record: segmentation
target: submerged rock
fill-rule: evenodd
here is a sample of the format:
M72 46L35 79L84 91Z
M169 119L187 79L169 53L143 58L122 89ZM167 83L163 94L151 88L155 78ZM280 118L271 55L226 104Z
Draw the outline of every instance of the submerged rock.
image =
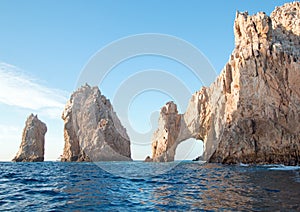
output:
M144 161L145 162L153 162L153 161L150 156L147 156Z
M91 87L88 85L83 86L73 93L70 99L67 103L63 112L62 117L64 121L64 138L65 142L64 151L61 160L64 161L114 161L131 160L130 141L125 128L121 124L109 100L105 96L101 95L100 91L98 87Z
M23 131L22 140L19 150L17 154L12 161L19 162L40 162L44 161L44 151L45 135L47 131L47 129L46 124L40 121L36 115L31 114L27 119L25 125L25 127Z
M204 150L203 159L210 162L233 163L282 163L292 165L299 164L300 158L300 39L300 2L294 2L275 8L270 17L261 12L251 16L246 13L237 12L234 25L235 43L235 48L228 62L214 83L208 87L204 87L193 95L184 114L178 114L174 103L167 103L161 110L158 129L154 134L152 142L152 161L173 161L177 144L189 138L195 138L204 141Z
M204 161L202 156L199 156L197 157L191 161Z

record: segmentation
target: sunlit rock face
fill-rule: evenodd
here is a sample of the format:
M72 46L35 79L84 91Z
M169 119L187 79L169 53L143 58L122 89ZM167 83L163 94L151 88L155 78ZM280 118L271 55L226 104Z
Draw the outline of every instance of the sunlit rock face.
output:
M161 110L160 115L158 127L159 129L155 132L154 136L154 140L152 143L152 156L153 160L157 162L166 161L174 161L175 151L176 151L178 134L180 130L181 119L181 115L179 114L178 113L176 104L172 102L168 102Z
M63 112L62 117L64 121L64 138L65 142L64 151L61 160L64 161L116 161L131 160L130 141L125 128L123 127L110 102L105 96L101 95L100 91L98 87L91 87L88 85L83 86L73 93L70 99L67 103Z
M201 139L204 143L204 151L203 158L209 162L234 163L281 163L293 165L299 163L300 157L300 40L300 2L293 2L276 8L269 17L263 12L250 16L246 13L237 12L234 24L235 48L228 62L216 80L208 87L204 87L193 95L185 114L178 114L174 103L167 103L161 110L158 130L153 134L152 145L152 161L173 161L176 148L179 143L189 138Z
M13 161L18 162L43 162L44 160L44 153L45 135L47 131L47 129L46 124L39 120L37 116L32 114L26 119L24 130L23 129L22 141L18 152L14 158Z

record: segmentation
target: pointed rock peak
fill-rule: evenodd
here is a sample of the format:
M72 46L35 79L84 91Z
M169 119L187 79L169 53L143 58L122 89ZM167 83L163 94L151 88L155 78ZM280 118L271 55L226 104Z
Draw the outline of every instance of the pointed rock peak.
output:
M45 135L47 131L47 129L46 124L39 120L36 115L31 114L27 119L25 123L25 127L23 131L22 140L19 150L13 161L18 162L40 162L44 161L44 151Z
M176 114L178 113L177 106L173 101L169 101L171 102L167 102L165 106L161 109L161 113L167 114L176 113Z
M37 117L37 115L35 115L32 113L28 116L27 120L30 119L38 118Z

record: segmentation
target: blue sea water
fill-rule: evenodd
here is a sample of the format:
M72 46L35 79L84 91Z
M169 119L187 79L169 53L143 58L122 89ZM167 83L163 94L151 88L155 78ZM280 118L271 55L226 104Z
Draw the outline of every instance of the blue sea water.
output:
M205 164L197 162L165 163L119 162L103 162L98 164L90 163L67 163L55 162L33 163L20 163L2 162L0 166L0 211L7 211L131 211L221 211L272 211L276 210L291 211L300 211L300 172L299 167L269 166L248 166L244 164L227 166L218 164Z

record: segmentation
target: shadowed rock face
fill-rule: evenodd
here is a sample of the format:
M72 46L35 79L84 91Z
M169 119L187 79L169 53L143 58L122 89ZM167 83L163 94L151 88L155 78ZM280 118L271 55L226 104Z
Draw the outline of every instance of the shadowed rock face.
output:
M109 100L99 92L98 87L90 87L89 85L85 85L74 92L65 107L62 117L64 121L64 135L65 145L62 157L62 161L112 161L131 160L130 141L125 129L121 124Z
M235 43L235 48L228 62L214 83L208 87L204 87L193 95L185 114L178 114L175 103L168 103L162 108L159 121L159 128L154 134L152 142L152 161L173 161L177 144L189 138L196 138L204 141L204 151L203 158L209 162L234 163L282 163L292 165L299 163L300 157L300 39L300 2L293 2L276 8L269 17L261 12L251 16L246 13L237 12L234 25Z
M47 129L46 124L45 124L38 119L37 115L35 115L31 114L27 119L24 130L23 129L22 141L18 152L13 161L18 162L40 162L44 161L44 151L45 135L47 131Z

